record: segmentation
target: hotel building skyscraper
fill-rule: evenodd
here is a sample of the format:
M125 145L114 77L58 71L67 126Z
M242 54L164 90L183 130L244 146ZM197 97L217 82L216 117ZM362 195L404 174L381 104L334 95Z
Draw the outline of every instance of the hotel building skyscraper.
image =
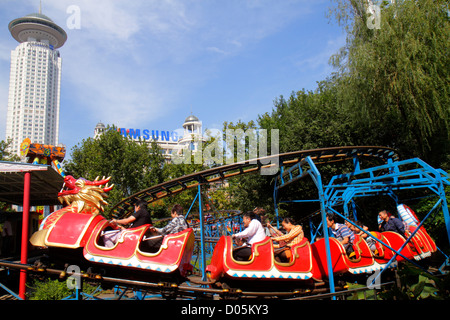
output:
M20 43L11 53L10 81L6 129L6 139L12 138L11 151L19 155L21 142L26 138L30 138L31 142L52 145L58 145L59 127L60 95L61 69L61 58L58 50L67 40L67 33L49 18L41 13L35 13L14 20L9 23L9 29L13 38Z

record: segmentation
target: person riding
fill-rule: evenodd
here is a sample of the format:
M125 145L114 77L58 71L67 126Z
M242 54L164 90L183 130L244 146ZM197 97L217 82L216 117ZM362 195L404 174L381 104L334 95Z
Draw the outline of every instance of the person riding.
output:
M384 210L383 210L379 212L379 217L382 222L379 226L379 228L382 232L385 231L392 231L398 233L403 236L405 235L405 227L403 223L397 218L391 215L388 211Z
M296 225L294 219L287 217L283 219L282 224L283 228L288 232L284 235L272 237L272 240L278 242L285 242L284 246L274 244L274 248L277 248L274 252L275 258L278 262L289 262L291 254L290 250L292 246L301 242L304 237L304 233L301 225ZM278 231L277 229L272 226L268 222L267 226L274 229Z
M365 232L369 232L369 228L365 225L359 220L356 221L352 219L350 219L356 226L351 223L347 221L345 221L345 225L356 235L358 235L365 240L369 248L372 252L376 252L376 242L373 238L368 236L369 235Z
M252 251L251 248L252 244L261 241L265 239L266 235L263 227L261 223L256 218L254 212L246 212L243 216L243 223L246 228L241 232L232 235L232 239L240 239L247 238L247 242L243 245L237 248L233 252L233 258L238 261L247 261L251 255Z
M266 212L264 208L260 207L256 207L253 210L254 215L255 213L255 219L259 220L257 221L263 222L264 217L265 219L265 214Z
M335 214L331 213L327 213L326 220L327 218L327 225L330 230L334 236L344 247L348 256L353 250L353 244L355 236L354 234L345 224L337 223Z
M125 228L124 226L131 223L130 228L136 228L146 224L152 224L152 222L150 214L147 210L147 203L142 200L137 200L134 205L134 213L130 216L126 218L122 219L112 219L112 224L118 226L119 230L106 231L103 236L105 247L109 248L113 247L119 238Z
M125 225L131 224L130 228L134 228L139 227L146 224L152 224L152 222L150 214L147 210L147 204L146 202L142 200L138 200L134 205L135 209L134 213L130 216L128 218L116 220L117 219L112 219L112 223L119 225L121 227Z
M172 219L165 227L161 228L155 228L156 232L157 232L162 235L166 235L180 232L188 228L189 227L187 222L184 216L183 215L183 209L181 205L177 204L176 204L172 207L171 211L171 215Z
M161 245L165 235L181 232L189 227L188 223L183 215L183 209L181 205L175 204L171 210L171 215L172 219L165 227L161 228L152 228L151 230L153 234L149 239L145 241L144 247L150 252L154 252L158 251Z

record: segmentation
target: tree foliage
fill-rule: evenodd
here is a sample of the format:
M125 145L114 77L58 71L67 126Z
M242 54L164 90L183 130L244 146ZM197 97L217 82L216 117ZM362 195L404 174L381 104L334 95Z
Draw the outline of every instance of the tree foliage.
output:
M352 135L351 124L349 116L344 108L336 103L336 88L328 81L323 81L318 84L318 89L314 91L308 91L302 90L297 92L293 92L287 100L282 96L278 99L274 101L274 108L271 114L267 113L259 116L258 121L261 128L270 130L274 128L279 129L279 140L280 152L284 152L338 146L342 146L352 144Z
M20 160L18 156L17 155L10 152L9 148L12 142L12 139L8 139L7 141L1 140L0 143L0 161L18 161Z
M367 8L365 1L350 1L340 0L335 8L334 15L337 21L348 30L346 46L331 58L339 76L336 79L338 102L347 108L354 124L370 134L365 134L360 131L359 139L397 148L407 157L419 157L435 165L439 165L448 160L450 149L450 133L449 129L450 111L450 91L449 72L450 58L448 54L450 29L448 1L425 0L415 1L407 0L390 3L385 1L380 4L379 28L368 28L368 20L372 14Z

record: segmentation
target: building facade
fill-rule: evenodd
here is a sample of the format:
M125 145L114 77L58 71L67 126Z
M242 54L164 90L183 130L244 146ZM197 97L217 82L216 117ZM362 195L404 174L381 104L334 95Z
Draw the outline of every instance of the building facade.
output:
M20 145L25 138L29 138L33 143L37 143L56 146L59 142L60 83L61 79L61 68L62 60L58 50L67 40L67 33L49 18L41 13L35 13L14 20L9 23L9 30L14 39L20 43L11 53L10 81L6 122L6 139L13 139L10 148L11 152L20 154Z
M171 130L160 130L125 128L118 128L117 130L124 136L140 142L149 144L153 141L155 141L161 149L161 152L166 160L166 161L170 162L173 156L177 154L180 155L186 148L193 152L197 151L206 140L203 135L202 128L202 123L194 114L187 117L182 125L182 129ZM94 139L98 138L107 128L103 123L99 122L94 129Z

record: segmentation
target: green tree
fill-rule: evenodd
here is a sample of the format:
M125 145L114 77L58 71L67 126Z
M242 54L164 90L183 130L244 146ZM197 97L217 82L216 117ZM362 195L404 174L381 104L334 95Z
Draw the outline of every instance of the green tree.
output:
M0 160L3 161L20 161L20 159L17 155L10 152L9 148L12 142L12 139L7 139L7 141L1 140L0 143Z
M337 103L337 87L332 77L318 83L318 88L313 91L300 90L292 93L287 100L282 96L274 102L274 107L271 113L266 113L258 117L258 124L263 129L279 129L279 145L280 153L320 148L351 145L355 145L353 123L346 109ZM283 199L289 199L304 200L317 198L317 189L311 179L305 178L300 182L293 184L283 189L280 195ZM314 203L292 204L280 204L279 209L286 214L297 219L316 210L318 206ZM273 193L273 178L265 180L266 184L262 185L263 181L259 181L262 189L267 189L260 200L263 206L273 207L273 195L268 193ZM351 163L320 166L321 173L325 182L330 176L346 170ZM251 194L247 194L246 198L251 199Z
M367 1L347 0L338 0L331 15L347 30L346 46L330 59L337 70L338 102L347 108L357 129L359 140L390 146L399 149L405 157L419 157L433 165L440 165L447 161L450 150L450 132L449 127L450 111L449 104L450 89L449 72L450 58L448 54L450 30L448 2L439 0L405 0L392 3L385 1L373 1L381 9L376 18L367 6ZM370 21L374 18L379 19L379 28L371 26Z
M12 139L7 139L7 141L1 140L0 143L0 161L9 161L16 162L20 161L20 158L15 154L11 153L8 149L12 142ZM11 207L4 202L0 202L0 210L10 212L16 210L11 209Z
M265 208L273 212L272 188L271 183L273 176L267 176L261 175L258 171L251 174L241 175L227 179L228 186L226 195L227 203L221 206L225 209L231 209L240 210L243 212L253 210L256 206ZM251 160L260 154L254 154L255 148L259 151L259 146L252 145L257 143L258 129L257 125L253 120L246 123L240 120L235 123L231 122L224 122L223 129L223 140L226 145L224 152L224 158L229 163L231 161L235 162L243 160ZM235 135L227 136L227 130ZM238 130L242 130L245 135L238 134ZM239 150L239 145L243 148L243 152ZM267 145L270 146L270 141Z
M237 123L229 122L225 121L223 125L223 140L225 144L224 153L224 162L228 163L232 163L247 160L258 156L250 153L250 148L253 147L253 151L255 150L256 138L256 130L257 128L255 122L251 120L247 123L240 121L239 119Z
M158 203L161 209L159 216L164 217L170 216L170 212L169 208L175 204L180 204L184 209L184 214L186 214L196 196L198 189L196 188L191 188L191 189L183 191L181 193L168 197L161 199ZM174 179L190 174L204 170L204 165L194 163L194 156L192 153L191 158L191 163L180 163L178 164L170 163L165 166L164 175L166 177L166 181ZM198 212L198 206L193 206L193 212Z
M274 101L274 107L271 114L267 113L259 116L258 123L262 129L279 129L279 143L280 153L293 151L328 147L350 145L353 143L352 138L352 124L346 110L336 103L336 89L330 80L318 82L318 88L314 91L309 91L301 90L292 94L287 100L282 96L278 99Z

